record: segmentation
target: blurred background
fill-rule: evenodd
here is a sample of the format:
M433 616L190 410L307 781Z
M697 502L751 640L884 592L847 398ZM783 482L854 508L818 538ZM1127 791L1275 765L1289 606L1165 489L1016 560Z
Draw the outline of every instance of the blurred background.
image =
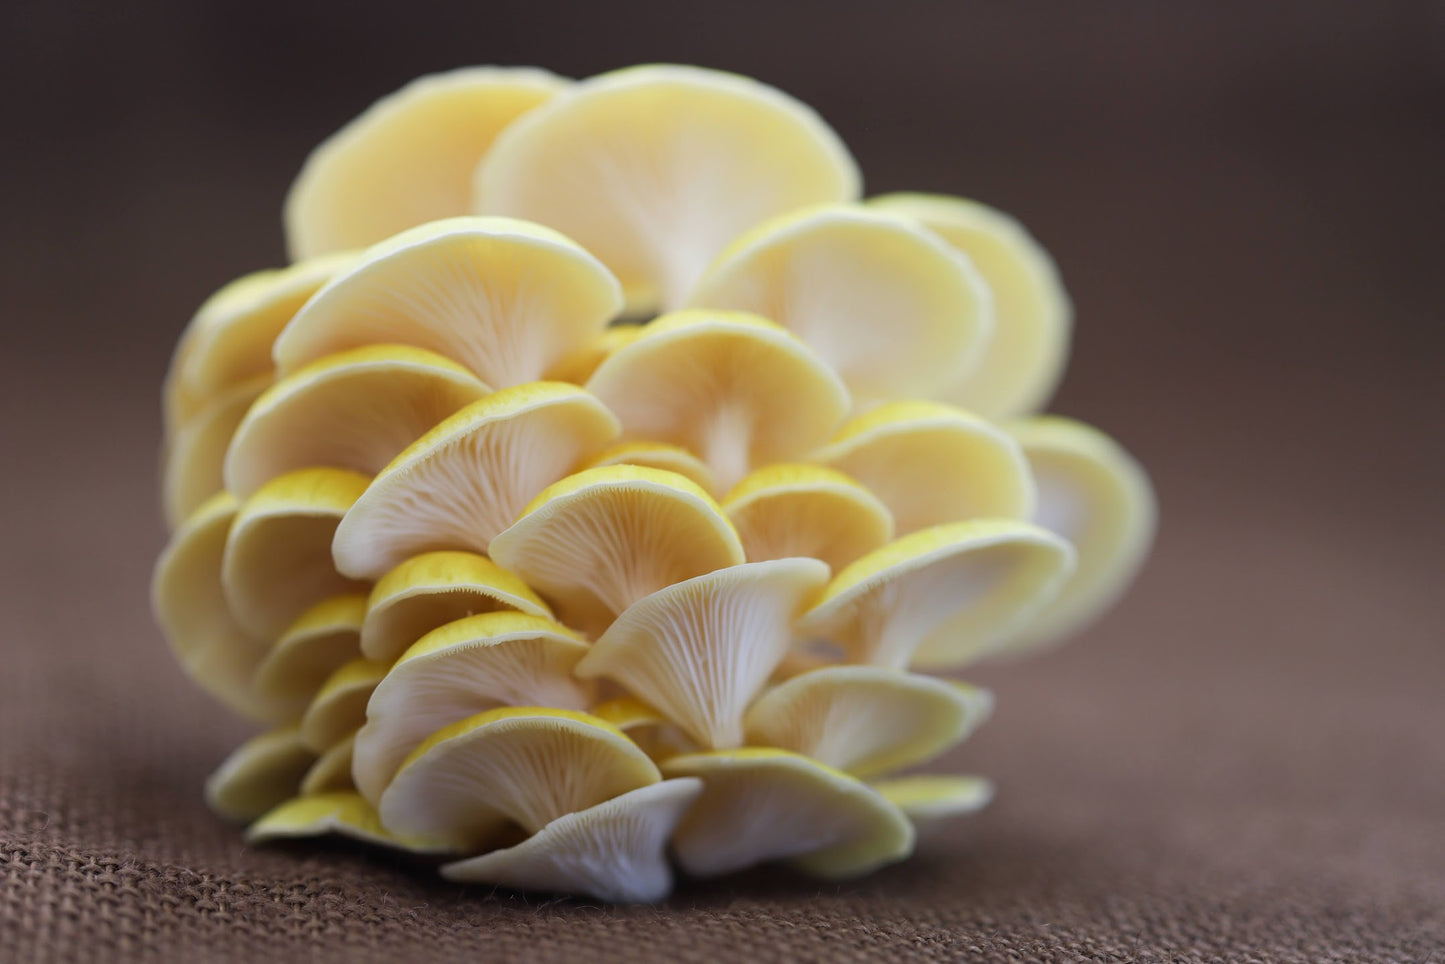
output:
M174 339L201 299L236 274L281 263L280 201L309 149L375 99L420 74L472 63L537 64L574 77L652 59L694 63L755 75L815 105L856 152L871 193L915 188L976 197L1017 215L1056 256L1077 308L1074 359L1053 408L1104 427L1144 461L1158 486L1163 518L1155 558L1123 605L1060 654L975 674L999 694L996 719L950 763L997 776L1001 795L967 848L994 894L1025 861L1066 878L1072 861L1104 870L1117 894L1145 894L1163 882L1202 893L1214 876L1255 882L1221 900L1247 918L1252 900L1311 880L1335 896L1374 880L1402 907L1441 881L1445 803L1445 608L1441 602L1445 305L1445 5L1437 2L1108 3L788 2L367 2L12 3L0 7L0 85L5 149L0 152L0 400L6 455L0 559L8 672L0 675L0 703L9 703L0 772L42 768L54 787L80 780L195 811L199 781L241 731L182 681L147 615L146 582L163 534L155 494L160 380ZM161 832L129 825L104 832L181 860ZM115 762L99 772L79 746L99 740ZM55 831L59 804L37 799ZM1264 851L1278 859L1263 876L1253 870ZM1304 908L1328 917L1330 896Z

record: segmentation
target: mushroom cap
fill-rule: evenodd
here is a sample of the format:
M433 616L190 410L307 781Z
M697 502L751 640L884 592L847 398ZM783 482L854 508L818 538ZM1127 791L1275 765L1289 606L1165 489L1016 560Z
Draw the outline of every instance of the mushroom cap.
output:
M368 700L379 682L387 673L389 665L358 658L339 667L320 688L302 717L299 728L303 741L315 752L322 753L357 731L365 723Z
M515 610L550 619L551 610L520 578L486 558L472 553L444 551L428 553L408 559L386 574L372 589L361 633L361 651L368 659L391 663L417 641L436 628L469 615L497 610Z
M893 520L887 507L868 489L842 472L815 465L778 463L754 471L738 484L721 504L737 530L749 561L805 556L823 560L835 573L865 553L879 548L893 538Z
M205 792L207 803L219 816L238 822L249 822L295 794L303 776L315 759L315 754L305 746L294 726L262 733L248 740L235 749L206 781Z
M355 790L352 774L353 757L356 733L345 737L321 754L303 776L299 786L300 795L306 796L325 793Z
M597 254L621 280L635 308L677 307L699 275L728 242L752 225L799 207L858 198L861 187L858 167L839 138L811 108L769 86L733 74L677 65L647 65L600 74L579 83L506 129L477 169L475 210L521 217L555 227Z
M568 625L588 631L600 628L638 599L681 580L743 562L743 553L734 528L709 495L682 475L660 470L624 465L587 469L561 480L540 493L509 528L498 534L490 543L489 554L559 606Z
M800 674L770 689L750 707L745 718L747 743L790 750L864 779L927 761L968 737L991 712L993 701L989 691L965 684L873 666L832 666Z
M990 780L976 776L921 774L877 782L873 785L875 790L899 808L913 824L920 839L933 835L950 819L974 813L984 808L994 797L994 785Z
M435 549L469 549L483 553L494 536L511 524L530 500L610 442L621 431L618 422L600 401L580 388L559 383L537 382L495 392L439 423L385 466L343 519L333 549L339 570L360 577L376 578L411 555Z
M659 782L633 790L582 811L562 815L518 845L445 865L439 870L445 879L460 882L489 884L528 891L580 894L611 903L651 903L665 898L672 890L673 876L666 854L667 840L702 789L702 782L691 777Z
M940 397L991 418L1019 415L1042 408L1056 388L1067 360L1073 309L1052 257L1014 218L985 204L957 197L910 193L877 196L867 203L874 209L915 219L968 257L993 294L995 322L994 335L973 371L948 388Z
M337 353L298 370L277 382L257 399L237 428L225 461L226 487L244 499L271 478L298 469L320 466L348 469L372 475L439 421L488 393L488 388L463 367L435 353L401 345L373 345Z
M792 334L762 317L738 312L691 310L664 315L645 327L643 335L617 349L599 366L586 386L619 417L627 437L675 443L703 457L723 491L730 488L755 465L799 457L826 441L847 414L851 399L837 375Z
M430 735L448 724L500 706L550 706L578 711L587 707L590 687L572 678L572 671L588 648L574 633L551 620L524 613L499 611L462 618L433 630L413 644L378 685L367 706L367 721L358 734L353 769L358 789L375 803L405 757Z
M898 536L923 528L978 517L1029 519L1035 507L1035 486L1021 448L1005 431L972 414L942 403L907 400L884 404L850 420L828 445L814 452L810 458L851 475L874 493L891 511Z
M855 205L836 205L792 214L759 226L733 243L708 269L688 299L688 306L748 311L763 315L792 331L839 374L856 400L867 401L906 395L930 395L954 383L977 363L993 332L991 293L965 257L918 223Z
M1034 522L1068 539L1078 552L1078 567L1055 598L1004 649L1009 652L1020 652L1055 642L1088 624L1116 601L1133 579L1150 550L1156 525L1157 505L1152 486L1142 466L1112 439L1096 429L1069 419L1050 416L1016 421L1007 428L1020 443L1036 478L1039 494Z
M210 497L225 489L224 466L227 451L237 428L254 402L273 383L270 374L264 374L225 391L213 398L176 430L165 446L162 469L162 495L167 524L173 529Z
M303 839L335 834L372 845L405 850L415 853L440 853L446 851L399 839L385 830L371 805L354 792L329 791L295 797L276 806L248 828L245 841L252 845L290 839Z
M616 465L631 465L674 472L688 479L706 491L715 490L715 482L712 472L702 460L681 446L643 440L619 444L608 448L587 464L588 468Z
M347 348L384 343L407 344L455 359L495 390L540 379L552 367L601 332L623 304L618 283L596 258L572 241L545 227L509 219L464 217L438 221L405 231L368 249L351 269L330 280L295 316L276 341L273 354L283 373Z
M328 252L368 246L409 227L469 212L473 171L500 131L568 85L565 79L538 68L470 67L421 77L378 101L318 146L309 156L286 196L284 215L288 251L297 260Z
M702 877L718 876L768 861L785 860L808 873L833 879L859 876L912 854L914 839L913 828L901 811L866 784L842 772L798 754L774 748L747 748L677 756L663 762L662 770L667 777L701 777L705 787L675 832L673 843L680 866L691 875Z
M329 597L309 608L280 636L257 668L253 685L259 694L285 708L287 717L293 719L300 716L332 673L341 666L360 655L359 634L366 611L366 597L360 593Z
M937 668L961 665L987 653L1049 600L1072 570L1075 555L1066 540L1029 523L1010 520L982 519L923 529L895 541L853 563L831 581L818 604L798 623L800 633L829 638L845 648L853 661L900 669L908 666Z
M274 639L313 605L329 596L365 590L365 584L346 578L335 570L331 556L331 544L337 523L368 483L363 475L335 468L311 468L288 473L267 482L240 506L227 538L222 565L222 583L230 609L240 624L255 637Z
M532 834L564 814L580 811L631 790L662 780L654 763L616 727L586 713L548 708L500 708L472 716L437 731L407 756L381 796L378 808L384 826L394 833L475 849L512 821Z

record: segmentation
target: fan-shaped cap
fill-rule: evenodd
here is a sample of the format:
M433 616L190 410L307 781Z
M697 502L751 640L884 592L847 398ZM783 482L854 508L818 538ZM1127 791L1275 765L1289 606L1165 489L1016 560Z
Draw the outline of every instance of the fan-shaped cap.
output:
M850 403L847 391L832 370L787 331L758 316L743 313L695 310L667 314L645 327L643 335L609 355L589 380L588 388L618 416L628 437L673 442L701 455L723 491L733 486L755 465L798 457L826 441L845 416Z
M405 229L434 220L465 214L470 210L472 172L502 129L564 88L568 81L542 69L530 68L472 67L421 77L375 103L313 150L287 195L284 211L288 249L294 260L331 251L365 247Z
M372 845L405 850L415 853L444 853L444 850L397 838L385 830L371 805L354 792L331 791L295 797L278 805L249 827L246 834L247 843L253 844L336 835Z
M338 574L331 560L331 543L338 521L367 485L366 477L340 469L316 468L287 473L266 483L241 505L227 539L222 567L222 582L228 603L238 622L255 636L273 640L310 607L328 596L361 591L365 585Z
M953 818L974 813L985 807L993 799L994 787L990 780L976 776L920 774L874 783L874 789L901 810L914 825L916 834L922 839L935 833L942 824Z
M605 450L589 463L587 468L615 465L631 465L673 472L683 476L705 490L710 491L716 487L712 472L702 460L686 449L676 445L642 440L615 445Z
M499 706L548 706L577 711L587 707L590 687L575 680L571 673L588 648L570 631L551 620L518 612L492 612L460 619L435 629L416 642L380 682L367 705L367 721L357 736L354 770L357 785L368 799L375 801L407 754L442 727Z
M930 526L983 517L1029 519L1035 504L1035 486L1021 447L1005 431L978 417L948 405L923 401L899 401L884 404L848 422L830 444L813 453L812 459L848 473L869 489L890 509L899 536Z
M412 554L435 549L469 549L483 553L494 536L511 524L534 496L602 449L621 429L616 419L596 397L572 385L540 382L499 391L467 407L434 427L383 468L340 525L333 549L339 570L374 579Z
M990 713L993 700L988 690L950 681L873 666L832 666L800 674L769 690L752 705L745 718L747 743L788 749L864 779L927 761L966 738Z
M599 75L579 83L506 130L476 172L477 211L525 218L558 228L598 255L621 280L635 306L679 306L704 268L732 239L754 224L803 206L855 199L861 190L857 166L836 134L807 106L770 87L744 77L692 67L652 64Z
M993 331L992 302L988 289L966 258L918 223L857 206L831 206L791 215L758 227L731 245L703 276L687 302L691 306L756 312L790 329L839 374L857 401L933 393L958 380L976 364Z
M993 293L995 332L975 370L946 390L942 397L991 418L1022 414L1042 407L1056 388L1067 358L1073 309L1051 256L1014 218L980 202L939 195L903 193L880 196L868 202L874 209L916 219L968 257Z
M820 559L836 572L860 556L882 546L893 537L893 521L887 507L865 487L843 473L820 466L784 463L766 466L751 473L722 502L723 509L737 529L749 561L805 556Z
M784 859L807 872L832 879L858 876L911 855L914 841L913 827L901 812L869 786L844 773L797 754L770 748L747 748L674 757L662 765L666 777L698 776L705 788L679 826L672 843L680 864L687 873L702 877L718 876L765 862Z
M818 605L801 619L799 632L828 638L844 647L853 661L895 668L957 666L988 652L1050 599L1072 570L1075 555L1066 540L1028 523L989 519L928 528L905 536L854 562L831 581Z
M298 788L302 796L342 791L351 791L355 789L352 773L354 749L356 734L350 734L332 746L319 756L304 775Z
M260 734L240 745L207 780L205 790L207 802L213 811L230 820L248 822L260 816L278 804L296 794L301 778L315 759L315 755L305 746L295 728L284 728Z
M165 444L162 462L162 498L167 523L173 529L211 496L224 490L224 464L227 451L236 429L253 403L272 383L268 373L227 390L205 404L197 413L178 428Z
M518 845L442 866L441 873L447 880L497 885L527 891L581 894L612 903L652 903L669 895L674 878L665 852L668 838L702 789L701 780L682 778L644 786L582 811L561 816Z
M342 352L302 368L273 385L251 407L237 429L224 463L227 488L244 498L270 479L289 471L318 466L349 469L371 475L445 417L489 393L487 387L461 366L434 353L406 346L377 345Z
M561 607L565 624L588 631L599 629L636 600L673 583L744 561L735 530L714 501L692 482L675 473L632 466L611 466L581 471L547 488L526 508L514 524L491 540L490 555Z
M815 559L794 558L744 564L721 569L658 590L625 610L598 640L576 668L581 677L610 677L664 714L703 747L733 747L743 742L742 712L781 661L791 643L793 623L827 581L828 567Z
M529 707L492 709L443 728L410 753L384 791L378 807L384 826L395 833L471 848L486 842L510 821L533 833L565 814L581 810L662 779L654 763L615 727L589 714L546 708Z
M287 718L297 718L302 714L322 685L336 669L360 655L359 634L366 607L366 596L359 594L347 594L326 599L308 609L279 637L257 669L253 684L259 694L285 708Z
M370 659L390 663L430 631L465 616L497 610L515 610L550 619L551 609L519 578L485 557L465 552L433 552L409 559L385 575L373 588L361 634L362 653Z
M1008 427L1027 455L1038 485L1039 497L1034 522L1068 539L1078 551L1078 567L1057 596L1005 649L1022 650L1057 640L1083 627L1115 602L1131 582L1148 553L1156 526L1157 507L1151 483L1139 463L1107 435L1077 421L1051 416L1018 421Z
M550 368L601 332L622 305L617 280L588 252L558 233L538 225L500 218L451 218L408 230L367 250L356 265L324 286L298 313L276 341L274 356L282 371L290 371L335 352L371 344L406 344L435 352L464 365L494 390L539 380Z
M385 676L389 668L388 664L357 658L338 668L320 688L302 717L299 729L304 743L318 753L324 752L357 731L365 722L368 701L380 680Z

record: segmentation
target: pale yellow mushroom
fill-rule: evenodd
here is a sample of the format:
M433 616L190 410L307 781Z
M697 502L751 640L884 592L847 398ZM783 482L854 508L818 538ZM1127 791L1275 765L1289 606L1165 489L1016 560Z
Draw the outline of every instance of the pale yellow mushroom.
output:
M836 573L863 554L881 547L893 537L893 519L888 509L872 492L842 472L815 465L779 463L753 471L722 502L723 509L737 529L749 561L805 556L822 560Z
M323 753L359 729L365 723L368 700L380 681L388 673L389 665L359 658L339 667L320 688L302 717L299 728L303 740L315 753Z
M477 170L475 211L525 218L555 227L592 251L622 280L634 310L678 307L708 264L735 237L757 223L801 207L856 199L861 187L857 166L836 134L809 107L771 87L740 76L693 67L648 64L585 79L505 130Z
M922 840L937 834L947 822L955 818L973 814L984 808L994 797L994 784L983 777L922 774L875 782L874 789L901 810L914 826L918 838Z
M302 777L299 786L299 793L304 796L335 792L354 791L355 787L352 775L354 749L356 734L352 733L332 746L319 756Z
M385 830L371 805L352 791L330 791L294 797L276 806L248 828L245 839L251 844L272 843L285 840L304 839L334 835L348 838L370 845L403 850L420 854L438 854L446 852L444 848L429 847L394 836Z
M360 630L366 611L366 596L359 594L349 594L328 598L309 608L279 637L257 669L252 685L260 696L284 707L289 718L299 718L329 676L342 665L360 656Z
M220 816L239 822L249 822L296 794L302 777L315 760L315 754L305 745L294 726L264 733L248 740L231 753L206 782L205 793L208 805Z
M332 251L369 246L403 230L430 221L467 213L470 209L473 171L498 134L516 119L541 104L567 85L566 80L540 68L470 67L421 77L378 101L324 141L310 154L286 197L284 215L288 251L297 260Z
M711 469L698 457L683 447L660 442L636 441L615 445L605 450L584 467L590 468L614 465L631 465L674 472L685 477L706 491L712 491L717 487Z
M447 418L403 451L381 471L343 519L333 547L338 569L357 577L377 578L410 556L434 549L461 549L484 553L493 537L508 526L537 494L603 449L621 431L618 422L600 401L579 387L541 381L499 391Z
M266 374L226 391L207 403L192 417L182 424L165 446L162 468L162 497L167 523L173 529L209 498L225 489L224 466L227 451L236 429L253 403L272 383L271 375Z

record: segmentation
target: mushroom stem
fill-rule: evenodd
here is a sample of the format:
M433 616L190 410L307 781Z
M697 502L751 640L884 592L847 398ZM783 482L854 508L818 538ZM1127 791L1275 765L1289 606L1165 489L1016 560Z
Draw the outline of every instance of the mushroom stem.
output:
M708 416L702 431L700 444L704 460L712 471L717 492L724 493L729 491L748 474L751 467L750 444L754 426L752 413L737 404L722 404Z

